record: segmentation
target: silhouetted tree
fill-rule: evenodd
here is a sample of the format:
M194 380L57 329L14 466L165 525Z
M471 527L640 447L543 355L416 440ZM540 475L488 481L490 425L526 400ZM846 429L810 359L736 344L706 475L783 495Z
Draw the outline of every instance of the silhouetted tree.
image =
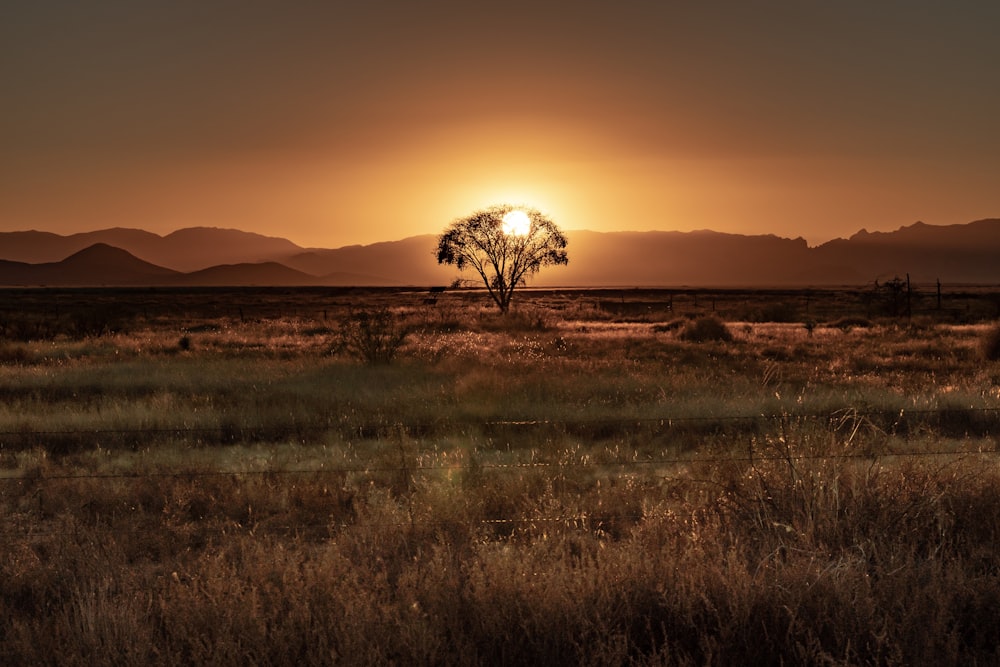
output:
M454 221L439 238L437 253L438 263L453 264L461 270L471 266L478 272L492 298L502 313L508 312L515 287L525 283L527 277L537 272L542 266L568 264L567 239L551 220L537 210L504 204L490 207Z
M889 315L895 317L903 314L910 315L910 306L912 291L909 279L909 273L905 280L897 276L881 285L876 281L875 285L877 289L883 291L885 298L885 307Z

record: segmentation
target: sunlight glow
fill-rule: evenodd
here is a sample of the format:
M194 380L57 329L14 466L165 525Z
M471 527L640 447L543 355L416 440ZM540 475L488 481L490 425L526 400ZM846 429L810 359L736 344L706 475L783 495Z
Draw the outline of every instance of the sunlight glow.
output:
M531 222L529 217L523 210L513 210L504 215L502 222L502 230L505 235L524 236L529 235L531 228Z

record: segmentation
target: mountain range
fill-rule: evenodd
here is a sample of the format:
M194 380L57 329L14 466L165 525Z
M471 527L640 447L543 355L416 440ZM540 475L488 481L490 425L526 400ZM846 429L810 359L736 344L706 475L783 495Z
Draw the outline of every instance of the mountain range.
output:
M707 230L690 232L567 232L570 265L545 268L529 282L535 286L626 287L717 286L812 286L866 284L909 274L913 281L1000 285L1000 219L985 219L963 224L939 226L918 222L889 233L860 231L847 239L836 239L812 248L802 239L721 233ZM115 228L63 236L40 231L0 232L0 286L277 285L425 286L449 284L461 276L454 267L438 265L435 258L436 235L422 235L395 241L330 249L301 247L286 239L230 229L196 227L162 236L138 229Z

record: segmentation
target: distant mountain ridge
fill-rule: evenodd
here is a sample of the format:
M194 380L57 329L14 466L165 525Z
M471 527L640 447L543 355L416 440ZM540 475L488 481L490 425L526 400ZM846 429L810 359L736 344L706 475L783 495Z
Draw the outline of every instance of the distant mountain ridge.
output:
M179 271L188 272L223 264L252 263L274 261L275 257L286 257L306 251L285 238L271 237L239 230L203 227L183 228L164 236L138 229L114 228L63 236L47 232L33 231L0 233L0 258L30 263L58 262L70 255L98 243L120 248L147 262Z
M61 261L35 264L0 260L0 285L11 286L64 285L81 286L165 284L184 274L143 261L124 250L102 243L98 243L77 252Z
M804 240L767 235L729 234L705 230L692 232L612 232L568 231L570 265L544 269L529 282L535 286L665 287L676 286L792 286L862 284L908 274L917 282L1000 284L1000 219L985 219L964 224L937 226L918 222L891 232L861 232L811 248ZM438 265L435 258L436 235L422 235L395 241L330 249L304 248L284 239L230 229L186 228L163 237L143 230L119 228L62 236L45 232L0 232L0 285L312 285L423 286L448 284L461 275L453 267ZM477 275L460 276L477 282Z

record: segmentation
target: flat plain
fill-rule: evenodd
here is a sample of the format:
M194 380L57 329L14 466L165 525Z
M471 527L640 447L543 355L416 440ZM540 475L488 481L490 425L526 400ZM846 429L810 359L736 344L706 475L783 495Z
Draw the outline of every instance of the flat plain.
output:
M1000 473L996 435L1000 426L1000 289L979 287L904 289L896 287L825 289L522 290L508 316L498 315L477 290L285 288L2 290L0 297L0 659L5 664L996 664L1000 659Z

